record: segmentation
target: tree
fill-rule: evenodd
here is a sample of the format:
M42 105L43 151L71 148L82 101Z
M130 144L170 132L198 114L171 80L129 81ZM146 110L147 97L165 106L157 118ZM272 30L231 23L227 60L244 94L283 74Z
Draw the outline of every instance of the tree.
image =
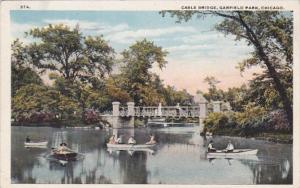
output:
M86 80L88 78L91 82L94 78L102 78L112 70L112 65L114 57L114 51L101 36L93 37L89 36L85 38L79 30L79 26L73 29L62 24L56 25L50 25L47 27L39 28L35 28L29 31L27 35L38 41L28 45L27 47L28 61L38 68L42 71L48 70L60 73L66 80L73 81L78 78Z
M26 59L25 49L22 43L17 39L12 43L11 47L12 47L11 68L11 77L12 81L11 82L12 92L12 96L14 96L17 90L24 86L28 84L33 84L42 85L42 81L38 74L27 64L26 65L25 57Z
M178 22L190 20L194 15L202 18L209 15L223 17L223 21L216 26L217 30L226 34L230 34L235 36L237 40L245 40L250 45L254 47L254 51L252 53L252 57L242 63L247 67L255 65L260 65L267 70L267 73L272 79L275 88L279 95L288 118L290 126L292 126L293 113L292 112L292 104L288 97L288 95L284 85L281 80L278 71L278 67L286 67L289 69L293 63L292 53L293 29L292 18L289 13L285 13L273 11L203 11L205 12L197 11L168 11L172 17L177 17ZM166 12L162 12L163 16L167 13Z
M130 95L128 93L123 87L123 79L121 75L113 75L106 80L105 85L106 94L108 95L112 103L114 101L119 101L119 102L124 104L127 102L131 101Z
M223 91L222 90L218 90L216 86L216 84L220 83L221 82L214 77L212 76L207 76L206 78L205 76L204 82L208 83L209 86L208 93L204 93L203 95L206 99L210 101L211 100L215 101L220 100L224 100L223 97L224 99L223 95Z
M123 60L122 60L125 65L122 69L122 74L124 78L124 84L127 91L136 104L144 103L152 103L157 101L150 102L148 92L150 91L155 93L157 91L152 91L153 87L151 86L153 79L153 75L150 70L155 62L161 70L166 64L165 58L168 53L161 48L157 46L152 42L148 41L145 39L141 41L138 41L127 49L122 52Z
M242 86L238 87L236 87L228 88L228 90L223 92L224 98L225 101L229 102L231 107L233 111L243 111L243 107L249 103L251 101L247 95L251 90L252 89L247 88L247 87L244 83Z
M18 119L20 117L26 115L30 117L33 114L37 112L42 112L55 114L62 118L64 117L68 118L68 117L73 115L73 114L78 108L77 102L69 98L60 94L60 92L45 86L37 85L33 84L29 84L22 87L17 91L15 96L12 99L12 106L13 116Z

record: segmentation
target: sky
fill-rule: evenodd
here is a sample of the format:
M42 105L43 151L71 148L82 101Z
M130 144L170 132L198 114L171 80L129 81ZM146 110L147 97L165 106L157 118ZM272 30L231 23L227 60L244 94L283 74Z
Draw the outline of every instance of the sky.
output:
M238 87L252 78L252 73L259 70L259 68L251 69L242 75L236 67L238 63L250 56L253 47L247 46L246 41L234 41L234 36L225 36L221 33L214 30L214 26L222 20L218 17L208 17L204 19L200 19L194 18L188 22L184 23L175 23L176 19L168 16L163 17L156 11L29 11L15 10L11 12L11 30L12 40L19 38L22 42L27 43L33 42L31 38L25 36L24 32L36 27L43 27L49 24L57 24L62 23L74 28L78 23L83 35L103 35L104 39L119 53L133 44L136 40L141 40L145 38L152 41L157 45L169 52L166 58L167 62L166 67L161 70L155 66L151 71L159 75L166 85L174 86L178 89L185 89L194 95L197 90L207 91L208 85L203 81L206 76L213 76L221 82L216 86L224 90L230 87Z

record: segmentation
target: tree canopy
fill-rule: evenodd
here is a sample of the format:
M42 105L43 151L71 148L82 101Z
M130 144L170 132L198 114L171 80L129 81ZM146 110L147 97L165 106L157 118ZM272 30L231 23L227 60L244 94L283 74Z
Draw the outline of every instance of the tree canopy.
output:
M80 33L79 26L73 29L65 25L60 24L58 25L51 25L51 24L46 27L32 29L26 34L37 41L26 46L26 52L28 56L27 60L39 69L43 71L48 70L59 72L61 76L70 81L73 81L78 78L83 79L103 78L106 74L111 73L114 56L114 51L100 35L95 37L89 36L85 37Z
M254 65L259 65L266 70L266 74L271 78L274 84L274 88L281 100L289 121L290 126L292 126L293 113L292 112L292 101L289 99L287 90L280 76L279 72L282 70L292 71L291 66L293 63L292 53L293 49L292 45L293 33L293 22L291 14L287 12L269 11L163 11L162 14L164 17L167 13L172 17L177 17L177 22L188 21L195 16L198 18L202 18L208 16L218 16L224 18L221 22L217 24L215 28L226 35L234 35L236 40L245 40L248 44L254 48L251 56L240 64L242 71L246 67L250 67Z

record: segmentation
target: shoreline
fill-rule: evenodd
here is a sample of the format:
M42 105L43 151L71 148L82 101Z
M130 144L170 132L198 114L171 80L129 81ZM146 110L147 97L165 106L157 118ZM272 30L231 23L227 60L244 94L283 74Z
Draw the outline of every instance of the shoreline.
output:
M225 136L238 137L250 139L253 139L266 141L274 143L287 144L293 144L293 134L283 133L261 133L257 135L247 136L245 136L233 134L214 134L214 136Z
M235 134L231 132L229 133L231 134L225 134L230 132L224 132L222 133L215 133L214 136L224 136L239 137L243 138L250 139L262 140L274 143L289 144L293 144L293 134L289 133L260 133L256 135L246 136L241 135L239 134ZM42 127L61 128L68 128L73 129L71 128L78 129L93 129L97 127L99 127L100 126L95 124L91 125L84 125L82 124L78 126L49 126L49 124L47 123L38 124L40 126L37 126L37 124L23 124L15 125L12 122L11 127ZM204 136L204 133L200 133L200 135Z

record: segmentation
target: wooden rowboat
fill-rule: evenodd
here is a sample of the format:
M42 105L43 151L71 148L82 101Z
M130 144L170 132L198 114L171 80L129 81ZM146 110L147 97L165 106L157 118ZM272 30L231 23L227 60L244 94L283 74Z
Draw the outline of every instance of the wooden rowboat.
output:
M207 157L209 158L218 157L231 158L229 157L239 156L256 155L258 151L258 149L236 149L231 152L227 152L223 150L218 150L215 152L207 152Z
M24 142L24 146L27 147L46 147L48 143L48 141L44 141L42 142Z
M135 144L137 145L131 144L107 144L107 148L116 148L124 150L136 149L140 149L151 148L155 146L157 144Z
M59 160L69 161L76 160L77 154L76 152L66 151L61 151L59 152L54 152L52 153L53 157L54 157Z

